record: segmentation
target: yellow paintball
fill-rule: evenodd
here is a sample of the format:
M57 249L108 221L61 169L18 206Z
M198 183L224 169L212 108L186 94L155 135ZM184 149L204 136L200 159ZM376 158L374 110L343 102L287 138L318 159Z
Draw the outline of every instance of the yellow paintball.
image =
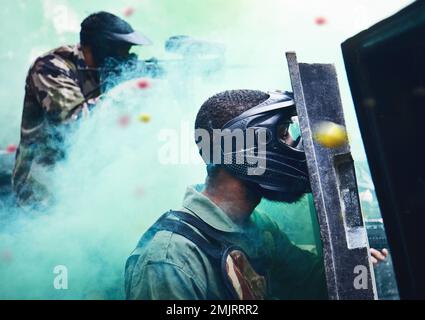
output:
M151 116L148 114L141 114L138 116L138 120L141 122L145 123L149 123L151 120Z
M317 128L314 135L314 139L323 146L329 148L337 148L342 146L348 142L348 138L347 133L345 127L329 121L323 121Z

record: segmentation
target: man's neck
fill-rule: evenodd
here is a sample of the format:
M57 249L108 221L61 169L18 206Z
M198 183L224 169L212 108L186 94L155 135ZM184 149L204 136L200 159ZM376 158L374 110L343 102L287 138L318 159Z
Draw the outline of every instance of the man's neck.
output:
M260 197L251 193L242 181L230 175L223 170L221 170L214 179L207 178L206 187L203 193L206 196L228 215L233 222L240 225L244 225L261 199Z

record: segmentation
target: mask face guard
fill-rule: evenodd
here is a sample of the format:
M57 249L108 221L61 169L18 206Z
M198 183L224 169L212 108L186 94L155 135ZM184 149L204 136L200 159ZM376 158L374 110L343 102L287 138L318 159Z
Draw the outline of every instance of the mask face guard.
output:
M231 128L234 124L251 116L258 115L272 111L287 108L288 112L293 115L291 116L296 116L296 112L295 103L293 99L287 96L291 100L279 101L283 99L281 94L278 99L275 95L271 95L267 100L260 104L244 112L237 117L231 120L224 125L222 129Z
M256 157L262 157L265 161L265 167L262 175L250 175L246 174L246 169L250 165L234 165L233 161L238 153L244 153L245 158L249 152L247 148L228 154L223 154L227 159L232 158L232 165L225 165L229 170L242 179L256 183L261 187L268 190L284 192L310 192L310 187L306 159L302 144L302 140L298 123L296 118L296 110L295 103L290 93L272 93L268 99L257 106L250 109L228 122L223 126L222 130L228 129L233 130L238 129L245 132L249 129L260 130L265 130L267 134L266 149L265 153L257 153Z
M228 129L232 130L239 129L245 131L249 128L252 129L267 130L268 140L278 140L282 146L299 153L299 155L304 155L304 151L302 145L302 140L296 110L295 103L289 93L283 94L271 94L270 98L258 105L246 111L237 117L229 121L222 127L222 131ZM305 159L305 156L300 157Z

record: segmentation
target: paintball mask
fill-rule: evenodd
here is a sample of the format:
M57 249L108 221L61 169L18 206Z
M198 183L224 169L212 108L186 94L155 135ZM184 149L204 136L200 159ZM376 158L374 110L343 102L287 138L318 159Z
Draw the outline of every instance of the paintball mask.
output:
M305 154L303 148L301 134L292 93L286 92L272 92L267 100L226 123L221 130L221 135L225 137L239 131L245 135L244 143L237 143L233 141L227 145L221 138L221 154L225 169L233 175L243 180L254 183L261 188L271 192L300 193L306 193L310 191L310 186Z

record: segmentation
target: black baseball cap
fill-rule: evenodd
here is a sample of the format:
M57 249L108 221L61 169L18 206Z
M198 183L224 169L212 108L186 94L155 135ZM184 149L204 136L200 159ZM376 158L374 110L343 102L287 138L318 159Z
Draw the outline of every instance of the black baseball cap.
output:
M152 41L140 32L135 31L129 23L115 15L102 11L90 15L82 22L81 26L80 39L82 44L91 44L94 38L102 38L106 40L134 45L151 45Z

